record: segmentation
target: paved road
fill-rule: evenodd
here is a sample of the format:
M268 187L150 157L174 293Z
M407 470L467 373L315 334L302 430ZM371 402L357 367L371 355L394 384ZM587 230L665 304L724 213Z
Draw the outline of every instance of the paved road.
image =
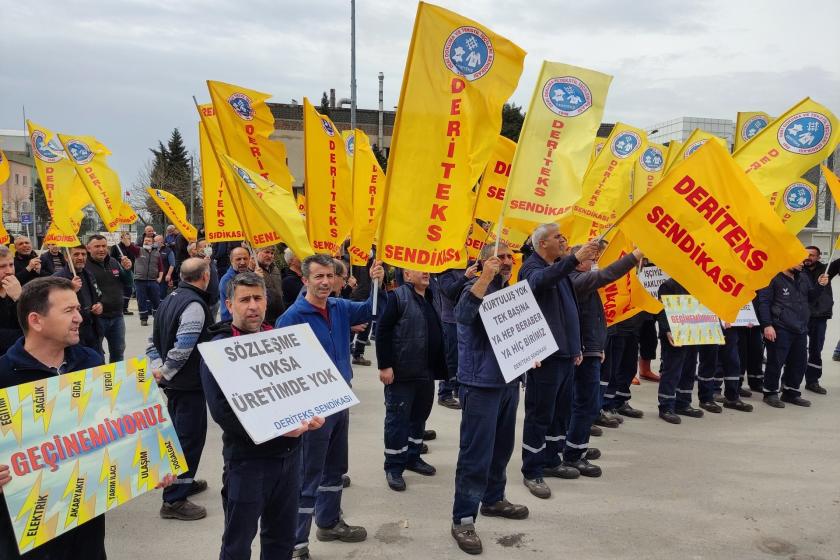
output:
M554 496L544 501L532 497L521 483L519 449L509 465L508 499L530 506L530 519L519 521L479 518L477 527L484 544L486 559L553 558L606 559L840 559L840 364L829 359L840 332L836 319L827 336L825 383L829 396L806 395L815 402L812 408L771 409L754 397L755 413L728 412L699 419L686 418L681 426L670 426L656 417L656 385L648 382L634 389L633 404L647 413L645 419L627 420L622 428L608 431L592 443L603 451L601 479L549 480ZM351 410L350 467L352 486L344 492L343 507L347 520L368 528L369 539L361 544L321 543L313 540L311 551L315 559L466 559L448 533L457 454L459 413L435 405L428 427L437 430L438 439L430 443L431 453L424 458L439 470L431 479L407 473L408 491L399 494L387 489L382 469L383 397L375 368L356 367L354 387L362 403ZM208 480L211 489L193 499L208 508L208 518L195 522L164 521L158 517L159 493L144 496L107 515L107 547L110 559L161 558L217 559L223 520L220 497L222 459L220 431L212 421L198 475ZM128 355L141 353L151 327L141 327L136 316L128 318ZM254 558L258 558L259 544L254 544Z

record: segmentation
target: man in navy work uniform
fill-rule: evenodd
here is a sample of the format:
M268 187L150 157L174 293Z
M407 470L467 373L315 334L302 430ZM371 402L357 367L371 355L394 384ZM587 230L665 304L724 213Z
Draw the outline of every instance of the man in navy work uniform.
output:
M17 341L0 360L0 388L6 388L58 375L103 365L103 357L96 351L79 344L79 328L82 322L79 302L70 280L59 277L45 277L31 280L22 290L17 309L24 336ZM105 516L99 516L53 539L25 554L25 560L97 560L106 558L104 543L105 531ZM0 559L9 560L22 558L19 554L10 519L4 502L0 507ZM2 489L11 479L8 465L0 465L0 501L2 501ZM171 483L172 478L169 474L158 487Z
M387 304L377 321L376 350L380 379L384 385L385 409L384 431L386 480L391 490L402 491L406 489L403 471L408 470L424 476L433 476L436 469L421 459L420 454L425 426L434 402L434 380L445 376L446 369L441 322L434 305L429 273L405 269L406 283L388 294Z
M785 403L807 407L811 402L801 397L800 388L807 366L807 336L810 313L809 303L817 299L828 282L828 275L824 273L818 277L818 284L812 283L808 275L802 272L802 263L779 273L771 280L769 286L759 291L757 313L767 346L767 361L764 377L764 402L775 408L784 408ZM780 381L782 394L779 399Z
M562 450L562 465L577 469L582 476L597 477L601 475L601 468L588 461L600 457L600 451L595 448L589 448L590 428L599 415L601 401L600 396L600 386L601 370L607 337L607 328L603 305L598 294L599 289L623 277L641 261L642 253L637 249L601 269L593 270L593 266L600 253L580 262L570 276L580 306L580 322L583 359L574 371L574 385L572 406L565 422L567 429ZM582 247L574 247L573 252L579 251Z
M299 436L307 431L319 428L325 420L317 416L303 422L301 426L291 432L258 445L254 443L236 416L203 359L200 367L202 384L211 415L222 429L223 455L224 460L222 497L225 520L220 556L220 560L248 560L251 555L251 546L259 524L261 558L290 558L294 549L300 480L300 457ZM213 341L272 329L271 325L264 323L267 304L265 281L253 272L245 272L234 276L227 285L228 294L225 304L232 316L232 320L220 322L209 329Z
M182 263L180 271L180 284L164 300L157 311L151 336L146 351L153 374L167 396L167 408L182 447L189 470L179 476L181 483L164 490L160 516L165 519L196 520L206 517L206 508L188 501L188 497L207 489L207 481L194 479L206 440L207 424L206 404L199 372L200 355L195 346L208 339L208 330L213 321L209 306L210 294L206 291L210 280L209 264L205 259L189 258Z
M541 368L529 370L526 375L525 410L522 451L524 483L535 497L546 499L551 496L551 491L544 481L543 475L562 478L577 478L580 474L577 469L561 465L560 453L566 436L567 424L572 404L574 367L582 362L582 353L579 314L574 290L569 276L579 263L593 258L599 250L598 242L589 242L573 255L568 255L567 241L555 223L538 226L532 235L533 253L525 260L519 273L519 280L527 280L556 341L559 349L543 361Z
M470 554L482 553L482 543L473 526L480 509L482 516L524 519L529 515L528 507L510 503L505 497L506 469L514 449L516 416L519 399L519 380L505 381L479 313L483 298L505 287L510 277L513 263L513 255L508 247L501 243L483 246L481 253L482 274L468 282L456 304L455 313L457 324L459 393L462 413L451 533L461 550Z
M360 542L366 539L367 533L364 527L348 525L342 518L341 501L343 486L342 475L348 471L348 444L349 410L344 410L328 417L322 429L303 435L302 446L301 485L296 543L293 557L309 559L308 540L313 514L317 528L316 537L322 541ZM301 270L306 293L305 297L298 297L277 321L276 328L308 322L320 343L347 382L352 380L352 372L349 334L351 326L371 321L372 315L372 297L363 303L330 297L335 279L335 264L329 255L312 255L303 260ZM370 269L371 282L380 282L385 275L381 263L377 261ZM385 303L385 296L380 289L380 309Z

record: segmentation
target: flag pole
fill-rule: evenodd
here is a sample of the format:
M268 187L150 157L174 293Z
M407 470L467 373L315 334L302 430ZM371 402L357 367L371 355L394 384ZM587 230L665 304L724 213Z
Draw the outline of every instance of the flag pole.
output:
M67 262L70 269L74 277L78 275L77 274L74 266L72 260L69 249L70 248L64 247L63 248L66 253Z

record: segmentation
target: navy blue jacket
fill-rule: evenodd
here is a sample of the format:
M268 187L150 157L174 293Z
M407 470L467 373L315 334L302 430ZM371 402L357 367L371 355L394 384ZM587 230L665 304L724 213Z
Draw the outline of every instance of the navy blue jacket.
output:
M535 252L524 261L518 276L519 280L527 280L533 292L540 309L545 317L558 346L558 351L547 358L573 358L581 355L582 349L578 306L573 286L569 276L580 262L573 254L559 259L552 264L548 263Z
M464 287L468 281L465 275L465 269L451 269L434 276L437 289L435 290L436 300L436 304L441 321L445 323L457 323L454 313L454 308L460 297Z
M86 525L70 531L41 546L33 553L26 554L23 558L54 558L61 560L72 558L89 558L96 560L105 559L104 540L97 540L95 527ZM59 375L58 371L41 363L24 349L24 338L20 337L0 359L0 389ZM93 350L78 344L65 349L65 362L61 370L62 374L98 366L104 363L102 355ZM15 539L3 495L0 495L0 558L11 560L19 558Z
M507 384L503 376L479 312L482 299L478 298L470 291L477 279L471 279L464 287L461 295L455 307L455 315L457 322L458 364L457 378L460 383L472 386L492 388L501 388ZM497 276L490 282L485 296L504 288L507 284L502 282L501 278ZM510 383L518 383L517 379Z
M818 298L822 291L822 287L812 282L806 273L798 272L791 278L781 271L771 281L768 287L758 291L758 306L756 310L758 319L761 327L772 326L777 329L781 328L799 334L807 333L810 316L809 304Z

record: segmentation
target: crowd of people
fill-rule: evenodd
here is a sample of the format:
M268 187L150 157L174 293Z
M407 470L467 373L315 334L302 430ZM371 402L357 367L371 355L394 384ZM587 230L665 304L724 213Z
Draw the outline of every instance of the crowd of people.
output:
M437 470L422 458L435 434L425 426L435 404L462 411L450 535L464 553L481 554L483 545L475 527L478 515L524 520L529 507L506 500L506 470L515 449L516 416L524 384L524 422L520 444L522 481L534 498L549 499L553 491L546 478L601 477L600 452L589 439L645 413L631 405L632 387L641 378L658 382L659 418L671 424L724 411L751 412L754 406L744 400L757 391L769 407L811 406L799 389L823 396L821 355L833 304L830 281L840 270L840 260L824 265L818 247L808 247L809 256L802 264L778 273L753 301L759 324L750 326L723 325L724 345L676 346L666 318L642 312L608 327L598 291L635 268L652 265L638 249L612 263L598 262L606 243L596 240L571 248L555 223L537 226L525 248L518 278L512 278L514 253L502 243L486 245L468 268L436 273L385 268L373 253L365 266L351 266L349 259L318 255L300 259L287 248L271 247L252 250L239 243L189 242L171 226L160 236L148 225L134 241L127 232L110 250L104 235L91 235L85 244L64 251L51 245L38 256L26 236L14 239L14 252L0 245L0 388L105 363L105 345L109 362L123 361L130 299L136 296L140 325L149 328L146 356L162 391L189 468L178 480L164 479L160 517L195 522L208 513L189 499L209 486L197 477L210 417L221 427L224 464L221 495L225 519L220 559L248 559L258 530L263 558L308 558L312 522L318 541L360 542L368 538L365 528L347 523L341 493L350 483L348 459L350 417L347 410L308 420L286 435L258 445L249 437L195 346L200 343L306 323L347 383L352 383L354 365L372 365L364 351L375 337L375 359L384 392L384 485L396 493L407 490L406 471L432 477ZM478 311L483 298L519 280L528 282L559 349L512 382L505 379ZM104 558L104 520L100 517L28 553L25 558ZM15 539L6 515L0 515L0 557L18 558ZM672 278L659 287L659 296L689 293ZM0 464L0 488L10 480L8 467ZM659 374L650 368L658 347L661 358ZM698 408L692 407L696 383ZM840 342L833 359L840 361Z

